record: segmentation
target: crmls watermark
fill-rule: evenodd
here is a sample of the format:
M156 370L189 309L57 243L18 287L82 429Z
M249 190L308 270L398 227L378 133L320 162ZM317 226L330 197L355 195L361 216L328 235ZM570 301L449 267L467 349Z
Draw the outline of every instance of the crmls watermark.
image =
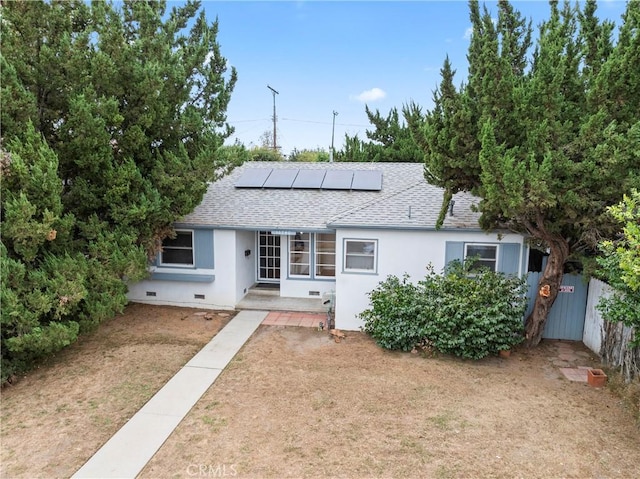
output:
M220 463L218 464L192 464L187 467L186 471L188 476L193 477L227 478L237 476L236 464L226 464Z

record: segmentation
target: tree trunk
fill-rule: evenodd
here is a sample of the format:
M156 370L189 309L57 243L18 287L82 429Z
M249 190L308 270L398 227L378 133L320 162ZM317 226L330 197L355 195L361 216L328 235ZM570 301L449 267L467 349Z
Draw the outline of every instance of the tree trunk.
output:
M557 297L563 276L564 264L568 257L570 249L568 243L563 239L557 237L552 240L546 240L550 247L550 252L546 266L540 279L538 285L538 290L533 310L527 318L525 324L525 343L527 347L534 347L541 341L544 328L549 312Z

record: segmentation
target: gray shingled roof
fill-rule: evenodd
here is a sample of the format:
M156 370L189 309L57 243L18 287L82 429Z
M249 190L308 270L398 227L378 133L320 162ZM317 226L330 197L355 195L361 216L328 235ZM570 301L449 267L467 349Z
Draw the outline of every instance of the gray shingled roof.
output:
M190 225L205 225L222 228L266 230L322 230L340 227L360 227L414 229L430 229L434 228L442 200L443 189L427 184L423 176L423 165L411 163L299 163L278 162L248 162L220 180L210 185L201 204L179 222ZM236 181L247 168L335 169L346 170L382 170L382 191L376 191L235 188ZM471 211L471 204L478 200L469 194L456 194L453 216L447 216L443 228L464 229L477 229L479 214Z

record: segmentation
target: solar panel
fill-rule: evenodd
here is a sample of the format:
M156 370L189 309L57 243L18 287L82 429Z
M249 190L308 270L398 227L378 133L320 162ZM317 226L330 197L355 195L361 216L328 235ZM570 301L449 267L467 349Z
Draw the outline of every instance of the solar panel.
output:
M374 170L345 170L331 169L327 170L317 169L273 168L247 168L235 183L235 188L308 189L343 190L378 191L382 190L382 172Z
M235 182L235 187L240 188L261 188L273 170L269 168L247 168L243 173L239 179Z
M297 169L273 169L272 173L264 183L263 188L291 188L298 174L299 170Z
M324 180L322 184L322 189L351 189L353 177L354 172L349 170L327 170Z
M326 171L317 169L306 170L302 169L299 172L293 184L293 189L316 189L321 187L324 180Z
M373 170L355 170L352 185L352 190L376 191L380 191L382 188L382 172Z

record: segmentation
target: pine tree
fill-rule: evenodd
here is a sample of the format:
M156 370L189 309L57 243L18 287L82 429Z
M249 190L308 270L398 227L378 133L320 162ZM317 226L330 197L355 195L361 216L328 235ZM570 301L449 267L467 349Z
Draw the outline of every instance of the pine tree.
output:
M595 254L600 239L614 235L616 227L606 213L606 207L619 202L624 193L640 183L640 93L637 66L640 62L639 3L629 1L617 44L610 44L611 23L597 21L594 2L588 2L582 12L566 3L561 7L551 1L549 19L541 24L535 50L529 55L531 32L524 19L505 1L498 2L499 18L495 27L487 10L481 14L478 3L472 0L470 7L473 32L468 54L469 80L456 94L451 93L450 68L443 68L443 80L432 112L428 112L423 126L410 124L426 155L426 166L449 192L461 190L471 191L480 197L481 224L485 229L505 228L525 234L549 250L549 258L540 280L540 287L549 286L550 295L537 295L534 308L526 323L527 343L534 346L540 340L547 315L557 296L562 279L564 265L569 258ZM469 139L464 155L446 149L446 140L460 135ZM456 130L445 121L457 115L468 120ZM447 105L454 105L447 115Z

